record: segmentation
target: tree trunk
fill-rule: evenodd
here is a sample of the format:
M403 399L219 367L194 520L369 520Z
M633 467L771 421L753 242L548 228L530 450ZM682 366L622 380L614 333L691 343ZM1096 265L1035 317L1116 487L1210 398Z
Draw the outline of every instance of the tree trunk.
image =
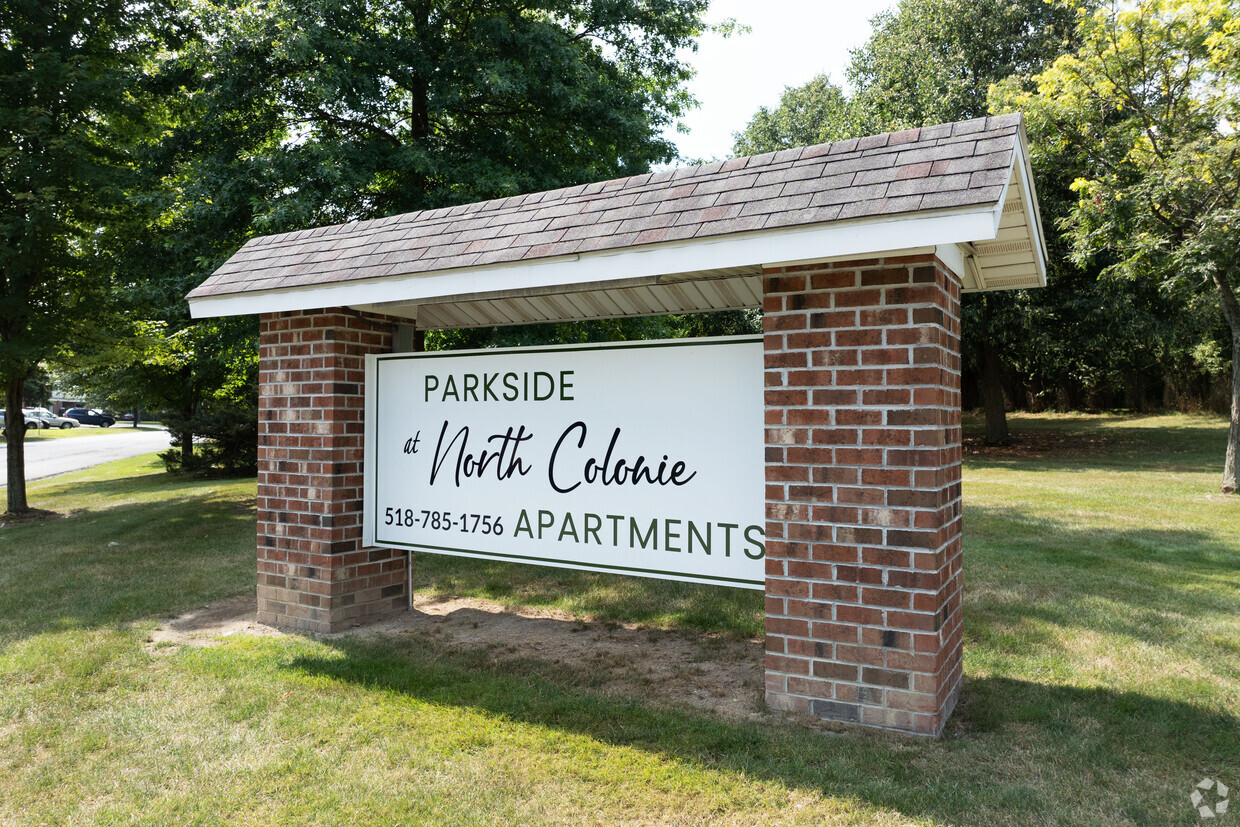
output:
M981 337L981 351L979 363L978 384L985 413L985 425L984 444L989 445L1007 444L1011 441L1007 422L1002 382L1002 369L998 350L989 335Z
M179 434L178 438L180 442L182 469L187 470L192 467L193 455L193 430L187 430Z
M1232 334L1232 370L1230 424L1221 489L1224 494L1240 494L1240 429L1240 304L1226 272L1215 270L1214 279L1219 291L1222 311Z
M1229 437L1226 450L1224 470L1221 491L1227 494L1240 494L1240 331L1233 327L1231 403Z
M22 412L24 376L17 374L9 376L6 388L6 400L5 423L7 443L7 512L14 515L24 513L29 510L27 499L25 476L24 447L25 419Z

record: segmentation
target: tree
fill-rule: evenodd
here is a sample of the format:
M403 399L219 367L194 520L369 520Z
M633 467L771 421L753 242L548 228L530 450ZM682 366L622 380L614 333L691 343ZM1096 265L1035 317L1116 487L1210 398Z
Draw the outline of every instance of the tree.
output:
M679 55L703 32L707 0L389 0L364 4L353 0L285 0L266 4L241 4L203 13L201 47L185 58L195 69L209 127L255 121L277 126L284 134L253 156L262 161L255 173L280 185L255 214L256 229L268 232L472 202L648 171L652 163L673 160L676 150L659 132L693 103L684 86L692 71Z
M778 149L814 145L866 134L871 119L860 114L860 108L853 104L841 87L831 82L828 75L822 73L801 87L786 87L776 109L760 107L743 131L734 134L734 156L756 155Z
M1184 283L1212 293L1232 336L1231 422L1221 489L1228 494L1240 491L1237 475L1240 456L1240 253L1237 231L1240 219L1240 102L1240 10L1229 0L1146 0L1138 3L1112 3L1094 11L1078 6L1079 50L1060 58L1036 79L1036 92L1006 84L996 92L996 107L1026 111L1037 144L1059 154L1069 150L1088 160L1087 171L1073 183L1077 198L1070 215L1059 224L1070 238L1078 261L1104 252L1114 259L1107 272L1136 279L1156 279L1172 289Z
M159 0L139 4L123 0L10 0L0 5L0 376L4 381L8 431L8 512L28 511L21 426L22 386L39 362L90 322L107 292L104 228L119 212L133 173L133 153L145 128L142 105L146 56L166 32L160 31L164 7Z
M1069 9L1039 0L904 0L895 12L882 12L874 20L874 35L854 53L847 75L856 90L853 105L877 132L986 116L988 86L1010 77L1028 76L1065 51L1072 42L1074 16ZM1018 294L1005 292L966 296L962 304L962 350L975 371L985 414L984 443L994 445L1010 439L1002 384L1004 365L1015 361L1017 343L1026 337Z
M874 31L870 39L853 53L847 76L856 93L854 102L871 122L885 129L898 129L979 117L988 114L988 86L1009 77L1027 77L1072 47L1075 17L1071 10L1044 0L903 0L895 11L880 12L872 21Z
M873 19L874 33L866 44L854 51L847 75L855 91L850 99L823 75L800 88L786 89L776 110L761 109L736 138L735 154L750 154L879 132L980 117L987 114L987 87L1014 74L1029 73L1052 61L1072 40L1074 16L1071 11L1039 0L903 0L895 12L882 12ZM1009 439L1003 389L1003 363L1015 361L1014 345L1024 337L1019 298L1007 292L965 297L962 350L977 374L986 417L985 443L994 445Z
M351 0L282 0L264 4L237 2L192 7L195 36L161 65L167 137L148 157L149 195L141 206L147 217L132 227L122 292L134 315L162 325L170 339L196 343L182 352L182 373L167 373L171 363L159 356L130 358L125 371L148 388L148 398L167 397L178 384L175 421L187 429L204 420L196 409L211 398L203 378L245 375L241 363L223 364L221 355L242 353L239 341L226 342L221 335L257 337L245 326L214 326L204 335L192 334L182 298L250 236L487 199L648 171L652 162L672 160L675 147L660 136L661 129L693 103L683 87L692 71L679 55L704 29L705 0L475 0L356 3ZM194 439L181 433L182 465L188 465Z

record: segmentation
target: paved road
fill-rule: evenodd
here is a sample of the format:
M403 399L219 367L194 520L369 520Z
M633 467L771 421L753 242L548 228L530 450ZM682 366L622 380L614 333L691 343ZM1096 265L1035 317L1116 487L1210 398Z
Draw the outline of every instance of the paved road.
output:
M26 476L28 481L62 474L110 461L162 450L169 447L169 435L165 430L145 429L119 425L114 427L114 433L56 439L42 439L28 436L25 442ZM7 485L7 446L0 446L0 486Z

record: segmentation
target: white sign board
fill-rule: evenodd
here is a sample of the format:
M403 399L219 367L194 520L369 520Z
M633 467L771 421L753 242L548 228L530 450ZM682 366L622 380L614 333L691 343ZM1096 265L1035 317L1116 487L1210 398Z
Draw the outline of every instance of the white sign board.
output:
M370 545L760 589L764 587L763 345L756 337L725 338L485 351L392 354L366 357L364 541Z

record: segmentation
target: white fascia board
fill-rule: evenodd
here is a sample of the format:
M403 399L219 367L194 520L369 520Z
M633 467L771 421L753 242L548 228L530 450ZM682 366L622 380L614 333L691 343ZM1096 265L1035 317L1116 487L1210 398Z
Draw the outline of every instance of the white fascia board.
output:
M1022 205L1034 255L1039 286L1045 287L1047 282L1047 262L1049 257L1042 229L1039 204L1036 195L1035 185L1031 167L1023 123L1018 133L1018 139L1014 148L1014 173L1021 176Z
M937 245L934 252L937 258L963 281L966 275L966 253L957 243Z
M753 265L774 267L789 262L804 262L995 238L1003 201L996 205L893 217L880 220L868 219L717 237L528 261L286 289L196 298L189 301L192 318L201 318L396 302L414 303L447 295L460 296L539 290L572 284L605 282Z

